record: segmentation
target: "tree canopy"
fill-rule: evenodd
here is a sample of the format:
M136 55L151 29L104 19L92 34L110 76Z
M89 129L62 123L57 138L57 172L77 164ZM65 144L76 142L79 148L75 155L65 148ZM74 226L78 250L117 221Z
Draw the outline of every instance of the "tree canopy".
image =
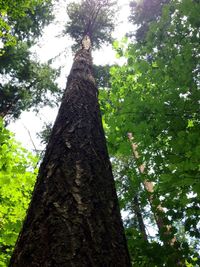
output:
M49 0L21 0L17 1L1 0L0 3L0 15L1 13L0 22L0 40L2 43L2 47L0 52L7 46L15 45L17 41L20 41L25 39L29 41L34 41L35 38L41 35L41 31L43 27L49 23L53 19L52 12L52 2Z
M26 0L28 1L12 1L12 3L4 1L0 8L3 15L2 15L1 19L7 26L7 32L2 25L2 41L3 43L2 54L0 58L0 75L1 79L0 86L0 95L1 99L0 108L0 115L3 117L7 117L7 122L10 118L15 119L19 117L22 111L32 108L39 110L42 106L49 105L53 106L57 102L56 97L59 93L60 89L55 81L58 76L59 72L51 67L50 63L41 64L36 60L30 50L31 46L37 42L38 37L42 35L42 31L45 25L49 24L53 20L52 8L53 6L51 1L42 1L38 0L34 1ZM14 44L10 42L9 39L14 40ZM52 97L54 94L54 100Z
M28 48L27 43L18 43L18 45L13 47L9 47L5 49L5 53L1 56L0 67L0 74L2 78L0 85L0 95L1 99L0 108L0 114L3 118L6 115L7 119L12 118L18 118L22 111L29 110L32 106L37 111L43 106L48 105L52 106L56 104L57 100L56 99L60 94L60 90L57 85L55 81L58 76L59 72L56 70L51 68L47 62L42 64L31 59L31 54Z
M100 48L103 43L111 43L113 39L112 38L112 33L114 29L115 21L116 5L116 1L102 0L83 0L79 3L73 2L67 5L67 13L69 17L69 22L67 23L65 32L71 36L75 41L74 49L77 49L77 47L80 47L82 39L85 34L89 35L92 42L93 48Z
M154 243L155 247L152 251L153 262L147 256L153 243L149 245L148 249L143 256L142 264L164 266L171 266L177 261L176 257L182 257L189 262L195 261L198 249L195 244L199 238L199 215L197 211L199 207L199 146L200 142L199 133L200 128L199 119L199 73L198 69L199 55L199 17L197 13L199 4L193 1L171 1L165 5L160 1L159 13L150 19L140 15L147 11L146 7L147 1L142 1L139 15L134 15L134 20L139 26L136 34L138 41L134 43L126 39L121 43L115 42L114 45L118 55L126 58L127 62L124 66L111 68L111 89L107 94L107 111L104 110L104 118L107 128L107 134L110 145L110 151L113 156L120 157L122 164L125 157L131 157L131 147L126 134L132 132L134 137L133 143L137 144L140 157L135 166L145 163L146 172L142 175L134 171L134 165L130 165L123 176L124 178L118 181L123 189L119 196L123 199L123 206L126 210L130 209L131 200L135 196L139 197L141 207L146 210L148 205L148 192L144 192L142 185L146 179L153 182L154 186L152 212L154 213L157 206L161 205L166 211L164 216L173 227L171 234L176 236L179 248L162 246L158 243ZM148 23L145 34L141 36L141 25ZM162 257L157 258L156 252L159 246ZM134 259L135 243L131 245ZM184 231L184 238L179 232ZM134 192L130 183L134 186ZM135 264L139 264L136 259ZM133 232L133 241L135 233Z

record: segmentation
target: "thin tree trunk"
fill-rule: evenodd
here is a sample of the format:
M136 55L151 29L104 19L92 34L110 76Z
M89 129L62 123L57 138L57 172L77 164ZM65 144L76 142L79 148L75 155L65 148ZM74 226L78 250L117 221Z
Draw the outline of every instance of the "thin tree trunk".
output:
M164 211L163 207L159 204L156 208L156 211L154 211L154 216L159 232L161 239L165 244L169 244L172 246L175 244L176 240L176 238L174 237L169 240L166 239L167 236L171 235L171 231L172 227L171 225L166 225L164 222L162 217L164 213ZM153 212L153 210L153 200L154 187L153 182L146 180L144 180L143 183L145 190L149 193L148 195L148 199L151 207ZM133 151L133 155L136 161L139 159L139 154L137 150L137 144L135 143L133 143L133 138L134 140L132 133L128 133L128 138L131 143L132 151ZM138 168L140 174L144 174L145 170L145 165L144 163L138 166Z
M68 79L66 92L63 97L61 106L47 147L45 156L40 168L32 199L24 225L10 262L10 267L67 267L71 266L78 267L102 267L117 266L122 267L131 266L118 204L112 172L106 146L97 97L97 91L92 74L92 60L89 46L86 42L77 53Z
M143 219L142 213L138 199L138 198L136 195L133 199L133 208L135 215L136 215L139 227L139 229L144 240L148 242L148 238L146 232L145 225Z

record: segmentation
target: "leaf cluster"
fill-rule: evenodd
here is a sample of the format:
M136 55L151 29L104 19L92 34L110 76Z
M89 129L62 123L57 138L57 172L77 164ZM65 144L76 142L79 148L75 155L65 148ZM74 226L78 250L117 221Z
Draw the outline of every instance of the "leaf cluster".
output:
M35 38L41 35L43 27L49 23L53 19L52 10L52 2L49 0L41 1L43 0L20 0L16 1L2 0L0 2L0 37L1 45L4 47L12 45L15 45L17 41L21 41L25 39L30 42L34 42ZM3 53L4 49L0 52Z
M16 142L12 134L4 126L3 121L4 120L0 119L0 262L2 267L8 266L8 263L18 235L21 228L30 199L36 177L37 173L36 165L37 165L38 158L34 156L29 152L23 148L20 144Z
M90 36L93 46L93 48L99 49L103 43L111 43L113 39L112 38L112 32L114 29L115 18L116 12L115 1L103 0L83 0L79 3L73 2L67 5L67 13L69 17L69 21L66 26L65 33L69 34L73 38L75 42L73 49L74 50L81 46L81 42L83 38L86 34Z
M1 56L0 69L1 82L0 83L0 95L1 99L0 108L0 113L2 117L7 116L7 118L18 118L22 111L29 110L32 106L38 111L42 105L48 105L52 106L57 101L52 99L52 94L54 97L59 94L59 89L55 81L59 73L59 72L51 68L49 64L42 64L32 60L30 51L27 43L20 42L17 46L11 47L7 47L4 54Z
M0 95L1 99L0 108L0 115L6 118L7 122L11 118L15 119L19 117L22 111L34 108L37 112L43 105L48 105L53 106L57 101L52 96L58 97L59 89L55 81L60 71L51 68L50 63L42 64L33 59L34 58L30 50L30 49L42 32L43 27L52 21L53 17L52 12L53 2L49 0L42 1L40 0L27 0L25 1L3 1L0 10L3 15L1 18L7 25L9 35L15 40L14 44L9 43L4 35L0 35L3 38L2 41L4 45L0 63L0 76L1 80L0 85Z

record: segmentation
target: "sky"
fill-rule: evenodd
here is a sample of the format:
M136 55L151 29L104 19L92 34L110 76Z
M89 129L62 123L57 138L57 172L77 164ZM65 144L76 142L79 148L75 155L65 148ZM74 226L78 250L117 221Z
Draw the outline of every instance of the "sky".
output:
M37 60L43 63L48 61L49 59L54 58L53 67L57 68L62 67L61 74L57 81L62 90L66 85L67 77L73 62L73 56L71 50L72 40L67 36L61 36L65 24L67 20L66 7L65 9L66 1L64 0L59 0L58 4L55 7L54 14L55 12L55 21L45 28L42 36L39 40L38 44L33 47L32 51ZM36 148L37 150L44 149L37 136L37 133L41 131L44 124L54 121L57 114L58 108L52 109L48 107L44 107L37 115L31 111L22 113L19 119L12 123L7 127L15 134L15 138L26 148L32 151ZM119 10L118 21L115 21L117 25L112 37L119 40L123 38L125 34L132 26L128 23L129 7L129 0L118 0ZM93 60L96 65L114 64L119 64L122 62L115 57L115 52L112 48L112 45L102 47L99 51L93 51Z

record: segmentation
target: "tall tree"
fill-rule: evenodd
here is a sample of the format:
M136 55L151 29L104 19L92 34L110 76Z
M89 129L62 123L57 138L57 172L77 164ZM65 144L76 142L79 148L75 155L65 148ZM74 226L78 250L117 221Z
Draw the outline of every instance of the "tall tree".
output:
M76 11L77 15L82 14L86 21L82 37L82 48L76 53L58 115L52 131L43 162L40 168L32 199L24 225L9 265L14 267L49 266L130 266L130 262L117 199L114 182L106 146L97 97L98 92L95 83L92 71L91 42L96 43L108 25L103 23L105 17L113 24L108 12L110 7L109 1L103 1L83 0ZM87 13L82 12L86 4L88 9ZM100 34L96 36L95 26Z

